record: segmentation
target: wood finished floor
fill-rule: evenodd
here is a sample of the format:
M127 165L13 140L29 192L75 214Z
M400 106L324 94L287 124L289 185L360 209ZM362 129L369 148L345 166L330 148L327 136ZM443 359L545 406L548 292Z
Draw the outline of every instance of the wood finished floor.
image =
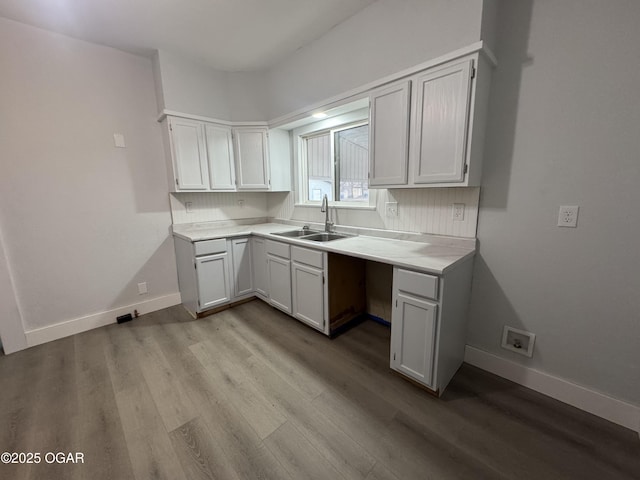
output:
M0 479L294 479L579 479L640 479L640 441L637 434L464 364L441 399L434 398L389 371L389 329L372 322L363 323L332 341L257 300L200 320L192 320L180 306L144 316L129 323L105 327L0 358L0 452L84 452L85 465L0 465Z

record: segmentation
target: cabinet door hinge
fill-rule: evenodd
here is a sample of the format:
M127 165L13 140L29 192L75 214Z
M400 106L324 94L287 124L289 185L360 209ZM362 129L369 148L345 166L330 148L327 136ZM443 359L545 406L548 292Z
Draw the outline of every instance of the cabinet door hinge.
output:
M325 284L325 277L323 274L322 279L322 283Z
M172 131L172 126L171 122L168 123L170 131Z
M396 354L394 351L393 358L394 362L396 359Z
M464 167L464 173L465 175L468 171L468 164L465 164Z
M199 309L201 307L200 300L197 301L198 307ZM394 358L395 360L395 355Z
M474 67L472 67L471 72L471 79L475 78L476 74L476 68Z
M198 270L197 269L197 262L194 261L194 269Z
M180 179L176 178L176 185L179 186L179 180Z
M396 298L395 302L395 306L397 309L398 305L398 301Z

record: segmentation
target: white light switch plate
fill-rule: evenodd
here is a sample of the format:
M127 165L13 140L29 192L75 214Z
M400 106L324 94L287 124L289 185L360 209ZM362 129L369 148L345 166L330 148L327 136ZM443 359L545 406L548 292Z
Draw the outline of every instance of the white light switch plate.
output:
M398 215L398 203L396 202L387 202L385 203L386 211L386 216L389 217L397 217Z
M578 216L579 206L560 206L559 210L558 221L558 227L566 227L577 228L577 220Z
M125 135L117 133L113 135L114 139L115 146L119 148L126 148L124 136Z
M140 282L142 283L138 283L138 291L139 295L146 294L148 293L147 287L147 283L145 282Z

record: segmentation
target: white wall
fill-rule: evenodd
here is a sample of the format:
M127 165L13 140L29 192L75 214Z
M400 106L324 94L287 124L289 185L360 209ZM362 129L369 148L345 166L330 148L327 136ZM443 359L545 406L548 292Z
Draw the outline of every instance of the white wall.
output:
M261 72L229 72L227 77L228 85L227 93L231 107L231 121L264 121L268 120L266 83L265 74Z
M162 97L158 97L158 110L166 109L189 114L205 116L222 120L231 120L231 106L229 98L228 74L191 60L160 50L154 58L154 69L156 85L161 85Z
M267 77L268 83L269 117L273 119L313 104L375 80L476 42L481 39L482 0L379 0L335 27L321 38L302 48L269 70Z
M0 18L0 68L3 86L0 90L0 143L0 227L24 325L28 330L107 311L153 298L178 292L172 239L169 235L170 217L160 127L156 120L156 106L151 60L112 49L80 41ZM127 149L115 149L113 133L124 133ZM138 296L136 283L148 281L149 295Z
M502 1L498 19L497 56L500 62L494 76L479 221L480 252L476 262L468 343L486 351L629 402L640 404L640 281L637 273L640 265L640 216L637 209L640 204L640 111L638 47L640 43L640 2L619 0L606 2L575 0L560 1ZM531 360L498 347L505 323L537 334L534 356ZM577 229L556 228L558 205L581 205Z

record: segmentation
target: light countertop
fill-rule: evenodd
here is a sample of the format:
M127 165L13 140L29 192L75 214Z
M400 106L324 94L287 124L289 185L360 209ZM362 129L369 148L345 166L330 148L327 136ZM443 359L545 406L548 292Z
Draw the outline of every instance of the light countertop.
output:
M441 275L475 254L475 249L467 246L458 246L361 235L336 240L329 242L317 242L273 235L273 233L301 229L297 226L278 223L259 223L261 224L213 226L193 225L189 224L173 226L173 235L192 242L219 238L226 238L253 235L260 236L282 242L328 252L337 253Z

